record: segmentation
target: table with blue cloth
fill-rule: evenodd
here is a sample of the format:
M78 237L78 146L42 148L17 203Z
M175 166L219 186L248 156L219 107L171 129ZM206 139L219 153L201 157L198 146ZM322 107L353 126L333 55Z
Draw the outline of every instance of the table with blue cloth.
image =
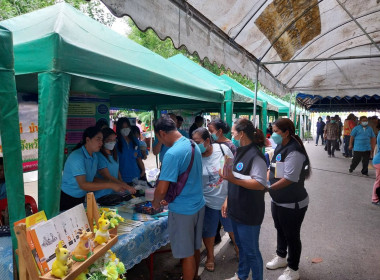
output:
M168 217L162 217L156 220L144 222L140 227L133 229L131 233L118 236L118 241L111 249L124 264L127 270L153 254L157 250L169 243L168 227ZM12 242L10 237L0 237L0 270L1 280L13 280Z
M12 246L12 242L11 237L5 236L7 237L0 237L0 257L1 255L0 262L0 273L1 277L0 278L3 280L12 280L13 278L13 267Z
M124 235L118 235L118 241L111 249L124 264L127 270L140 262L162 247L169 243L168 224L168 217L162 217L157 220L144 222L144 224L134 229L131 233Z

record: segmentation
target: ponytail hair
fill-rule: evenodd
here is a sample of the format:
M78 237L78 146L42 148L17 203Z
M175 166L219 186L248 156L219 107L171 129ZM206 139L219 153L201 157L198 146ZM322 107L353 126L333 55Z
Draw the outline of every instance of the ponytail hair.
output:
M97 126L94 126L86 128L82 136L82 140L74 147L73 151L78 149L82 147L82 146L86 144L86 139L87 137L91 139L95 137L98 133L102 133L101 132L100 128L96 127Z
M264 147L265 143L265 138L263 132L259 129L255 128L252 122L247 119L239 119L234 123L235 127L235 130L238 132L243 131L247 136L254 144L260 148Z
M275 126L283 132L289 131L289 136L295 140L298 143L307 159L308 164L308 168L306 169L305 178L309 179L311 175L311 165L309 157L301 139L298 135L295 134L295 127L293 122L288 118L282 118L277 120L274 124Z

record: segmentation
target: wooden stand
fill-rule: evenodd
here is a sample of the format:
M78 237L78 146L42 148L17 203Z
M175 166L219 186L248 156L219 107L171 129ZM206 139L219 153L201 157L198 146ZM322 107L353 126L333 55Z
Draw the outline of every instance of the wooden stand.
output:
M51 271L43 276L39 276L37 267L26 237L26 224L18 224L14 229L18 244L18 248L16 251L19 257L19 272L20 280L32 280L41 279L41 280L60 279L51 275ZM82 272L83 272L100 257L104 255L113 245L117 243L118 238L117 235L110 234L110 239L106 245L99 245L94 248L94 253L88 259L83 262L73 262L73 264L68 275L63 280L73 280ZM87 193L87 215L91 229L93 231L94 221L97 223L99 216L99 212L93 193Z

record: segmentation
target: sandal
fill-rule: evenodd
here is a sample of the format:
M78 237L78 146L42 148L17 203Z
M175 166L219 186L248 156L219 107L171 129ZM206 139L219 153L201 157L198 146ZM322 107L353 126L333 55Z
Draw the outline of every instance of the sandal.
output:
M210 272L214 272L215 270L215 263L213 262L206 262L205 265L205 269Z

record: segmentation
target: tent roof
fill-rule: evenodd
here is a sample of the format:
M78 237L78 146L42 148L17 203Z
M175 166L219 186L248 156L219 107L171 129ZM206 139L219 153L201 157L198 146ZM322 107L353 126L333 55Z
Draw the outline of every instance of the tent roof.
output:
M284 105L283 103L279 101L279 99L273 97L267 94L260 90L259 89L257 98L262 102L266 101L267 102L268 102L268 108L270 107L269 106L274 107L276 107L278 112L282 114L290 112L289 111L289 106ZM254 95L254 94L251 90L247 88L230 77L224 74L219 77L222 79L229 85L239 91L244 92L249 92Z
M223 92L216 87L194 76L156 54L90 18L66 3L61 3L37 11L0 22L0 24L13 32L14 40L15 66L16 75L29 75L29 80L36 77L33 73L49 71L56 71L65 72L73 75L71 89L92 92L107 92L111 94L111 103L118 100L131 105L136 102L148 107L176 102L180 104L198 104L202 102L219 103L223 101ZM25 84L17 87L31 87ZM142 94L150 98L141 98ZM117 101L114 105L121 105ZM129 96L126 101L125 95ZM112 95L116 95L114 99Z
M247 88L242 85L233 79L225 75L219 76L218 76L181 54L179 54L172 57L168 58L168 60L177 65L188 71L194 75L216 86L220 89L224 91L230 90L232 89L234 93L234 102L237 102L233 105L239 107L239 103L248 103L253 107L254 92ZM262 102L266 101L265 96L267 94L258 94L258 106L262 107ZM269 102L267 109L273 111L278 111L278 109L273 102ZM223 76L226 76L228 79L223 78Z
M310 112L334 112L341 111L345 112L362 111L372 111L380 109L380 95L367 96L369 95L362 96L342 97L337 96L333 97L325 97L312 95L308 94L303 94L301 93L297 95L297 101L307 108Z
M289 92L300 92L325 96L347 96L380 94L380 47L378 43L380 38L380 2L375 0L360 1L356 0L336 1L311 0L307 1L293 1L241 0L237 1L221 0L215 5L215 0L163 0L159 1L145 0L120 1L116 0L100 0L117 16L130 15L141 30L153 28L160 38L170 37L176 47L185 45L190 52L197 51L201 58L208 57L211 62L216 62L256 80L256 64L260 61L259 81L271 91L278 94Z

